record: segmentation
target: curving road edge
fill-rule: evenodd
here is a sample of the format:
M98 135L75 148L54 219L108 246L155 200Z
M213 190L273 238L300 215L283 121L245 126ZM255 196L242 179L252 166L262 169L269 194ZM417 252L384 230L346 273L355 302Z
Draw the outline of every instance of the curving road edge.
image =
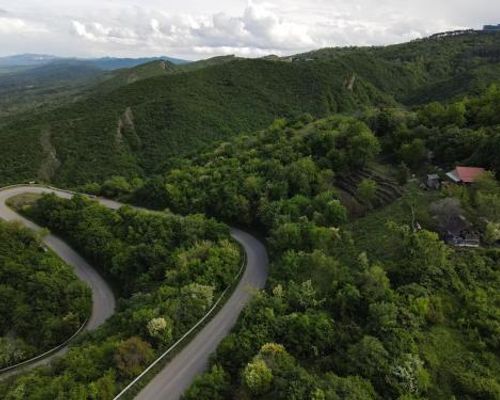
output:
M207 368L210 356L216 349L218 345L236 323L239 315L245 306L251 299L256 290L264 287L267 279L268 267L268 257L266 249L262 243L248 233L232 228L231 234L245 249L247 256L247 263L245 271L233 293L221 309L188 345L167 364L140 392L134 399L139 400L178 400L193 381L195 377Z
M65 262L73 268L76 275L90 287L92 294L92 309L91 314L85 326L85 330L94 330L104 323L114 312L115 308L115 298L112 289L96 270L89 265L84 259L62 240L55 235L49 234L42 241L50 248ZM25 226L36 231L42 229L38 225L16 213L6 205L6 201L13 196L26 193L40 194L45 193L54 193L59 196L65 198L70 198L74 195L72 193L60 190L47 188L40 186L14 186L0 189L0 218L9 221L19 221ZM17 367L10 370L1 375L2 379L8 376L48 363L56 357L60 356L66 353L68 349L69 343L65 343L63 346L59 346L53 351L49 351L46 357L37 358L32 362L22 363ZM103 202L108 206L109 201Z
M256 290L264 288L268 272L268 256L265 246L253 236L241 230L232 228L231 236L242 245L246 253L246 267L240 280L231 296L217 313L184 348L140 391L136 398L140 400L178 400L193 381L195 377L207 368L210 356L236 323L238 316L251 299ZM48 235L43 241L66 262L74 268L77 275L91 287L93 304L92 314L85 329L95 329L114 313L115 300L111 289L98 273L75 252L61 240L53 235ZM36 230L41 228L14 212L5 203L8 198L23 193L53 193L64 198L71 198L73 193L53 188L31 185L25 185L0 189L0 218L8 220L20 220L25 226ZM45 363L67 351L66 345L49 357L30 365L32 367ZM105 199L96 199L102 204L113 209L121 207L120 203Z

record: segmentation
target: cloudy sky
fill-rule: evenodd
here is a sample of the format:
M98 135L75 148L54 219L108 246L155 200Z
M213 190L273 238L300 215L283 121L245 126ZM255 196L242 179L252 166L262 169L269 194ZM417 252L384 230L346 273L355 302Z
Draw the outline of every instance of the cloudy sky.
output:
M436 32L467 27L477 28L487 23L500 23L500 0L261 0L9 0L0 0L0 56L29 52L70 56L94 57L107 55L116 56L139 56L166 55L194 59L224 54L236 54L244 56L259 56L272 53L282 55L291 54L325 46L374 45L401 42L428 35Z

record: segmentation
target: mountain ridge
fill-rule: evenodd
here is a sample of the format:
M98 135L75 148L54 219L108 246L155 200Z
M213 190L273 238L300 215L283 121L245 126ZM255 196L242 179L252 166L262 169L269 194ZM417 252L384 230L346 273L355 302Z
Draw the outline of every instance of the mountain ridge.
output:
M295 118L307 112L317 118L337 113L352 113L369 107L407 106L445 99L446 101L479 92L498 80L500 69L500 33L452 35L384 47L323 49L297 56L290 63L274 59L243 59L231 56L211 59L180 66L156 61L130 69L114 71L116 81L102 82L84 97L76 97L59 107L0 120L0 133L6 148L1 167L0 182L7 183L20 179L37 179L37 171L44 157L39 142L41 133L49 129L61 165L51 178L55 183L69 185L104 179L113 175L142 176L154 174L171 158L194 152L215 140L223 140L237 134L261 129L280 117ZM127 124L119 129L121 119L125 112L132 117L134 130ZM31 146L26 146L19 141L20 136L33 138ZM19 153L28 161L23 165L18 165ZM116 140L118 130L122 139Z
M65 62L72 61L86 63L93 65L102 70L113 70L121 68L129 68L152 61L159 60L166 60L174 64L180 65L189 63L190 61L172 57L165 56L147 57L139 57L135 58L127 57L112 57L108 56L104 57L91 58L73 57L62 57L51 55L26 53L9 56L0 57L0 67L15 67L38 66L53 62Z

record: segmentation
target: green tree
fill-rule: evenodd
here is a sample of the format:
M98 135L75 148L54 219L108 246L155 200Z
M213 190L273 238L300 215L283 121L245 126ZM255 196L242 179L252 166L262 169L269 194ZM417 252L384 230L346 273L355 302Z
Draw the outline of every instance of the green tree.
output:
M371 336L364 336L358 343L351 345L348 349L349 369L354 373L367 378L384 377L388 371L389 363L388 365L389 354L380 340Z
M173 324L171 320L162 317L154 318L149 321L147 325L147 329L150 336L151 337L158 340L162 343L167 343L171 342L173 335Z
M111 400L115 397L116 393L116 379L114 371L110 370L103 376L96 381L90 384L89 393L90 391L90 398L93 400Z
M399 388L401 394L419 395L426 391L430 384L430 374L425 370L423 362L417 354L406 354L391 367L391 378Z
M460 127L464 126L466 122L466 106L464 102L458 102L452 104L448 106L447 111L447 120L448 124Z
M364 179L358 184L357 191L357 197L365 204L371 207L376 197L377 188L378 186L376 182L370 179Z
M397 172L397 180L400 185L406 185L409 179L411 174L410 170L407 165L403 162L401 162L398 167Z
M427 151L424 140L417 138L410 143L402 145L399 151L399 157L401 160L403 162L411 168L415 169L419 168L426 159L427 155Z
M131 193L133 189L132 185L122 176L114 176L103 183L101 187L101 191L104 196L110 197L114 197L125 194Z
M486 243L491 245L496 243L500 241L500 223L495 223L489 222L486 227L484 236L484 240Z
M183 314L190 322L201 317L209 309L213 302L214 298L214 287L212 286L203 285L196 283L192 283L181 288L181 297Z
M324 398L329 399L362 400L369 400L379 398L369 380L357 376L340 377L328 372L325 376L325 381L323 388L326 397Z
M114 357L116 365L121 374L125 377L131 378L136 376L142 372L142 371L153 358L153 351L150 344L137 337L132 337L120 343L115 352Z
M397 285L412 283L412 282L439 285L440 280L447 281L447 275L450 274L450 263L449 259L450 251L444 243L439 238L438 234L425 230L414 232L407 226L397 226L391 225L391 229L400 236L397 240L396 246L393 250L393 255L398 261L397 267L391 271L392 277Z
M287 170L288 180L291 192L294 194L299 194L310 195L312 192L314 183L316 182L319 170L313 160L309 156L298 160L290 165Z
M272 371L267 365L263 359L257 359L249 363L248 363L243 372L243 380L245 385L253 395L260 395L265 393L270 390L273 377Z
M229 376L220 365L215 364L211 367L210 371L198 376L190 387L182 397L183 400L200 400L204 399L209 400L225 400L230 392L230 383Z
M362 167L369 161L374 159L380 151L380 145L378 140L364 123L356 122L349 125L348 130L350 135L353 135L350 139L348 154L349 163L353 166L358 167Z

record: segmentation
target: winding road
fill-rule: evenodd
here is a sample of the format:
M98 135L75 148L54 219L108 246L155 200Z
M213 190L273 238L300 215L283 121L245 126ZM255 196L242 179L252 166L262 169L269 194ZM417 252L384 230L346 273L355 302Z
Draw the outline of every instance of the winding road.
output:
M244 274L232 295L219 312L185 348L151 380L147 386L136 396L135 400L158 400L162 399L175 400L179 399L184 391L188 388L195 377L207 367L210 354L214 352L220 342L229 332L234 325L241 311L251 298L254 291L264 287L267 278L268 258L266 250L262 243L247 233L233 228L230 234L244 247L247 254L247 264Z
M76 275L89 286L92 292L92 310L91 315L85 327L86 330L94 330L102 324L114 313L115 307L115 298L112 289L102 277L84 259L62 240L55 235L49 234L43 240L46 245L50 248L64 261L73 268ZM37 186L21 186L17 187L12 187L0 190L0 218L8 221L12 221L16 220L21 222L27 227L36 231L42 228L25 218L15 212L6 205L6 201L10 198L17 195L27 193L39 194L44 193L55 193L59 196L65 198L71 198L73 194L63 191L59 191ZM2 374L1 378L41 365L46 364L56 357L63 355L69 349L67 344L48 356L34 362L26 364Z
M235 324L240 313L255 291L265 286L268 270L268 257L264 245L250 234L233 228L230 235L244 247L247 257L246 268L237 286L231 296L219 311L183 349L143 388L136 398L140 400L177 400L190 385L195 377L206 369L210 356ZM50 233L43 241L68 264L73 267L77 276L89 285L92 291L93 308L91 316L86 326L89 331L95 329L114 313L115 299L111 288L101 276L80 256L63 241ZM71 198L73 194L63 190L33 185L25 185L0 189L0 218L11 221L18 220L31 229L39 231L40 227L16 213L5 204L7 200L16 195L26 193L53 193L64 198ZM31 368L50 361L54 358L67 352L67 345L49 356L21 368ZM97 201L109 208L118 209L122 204L111 200L98 198Z

